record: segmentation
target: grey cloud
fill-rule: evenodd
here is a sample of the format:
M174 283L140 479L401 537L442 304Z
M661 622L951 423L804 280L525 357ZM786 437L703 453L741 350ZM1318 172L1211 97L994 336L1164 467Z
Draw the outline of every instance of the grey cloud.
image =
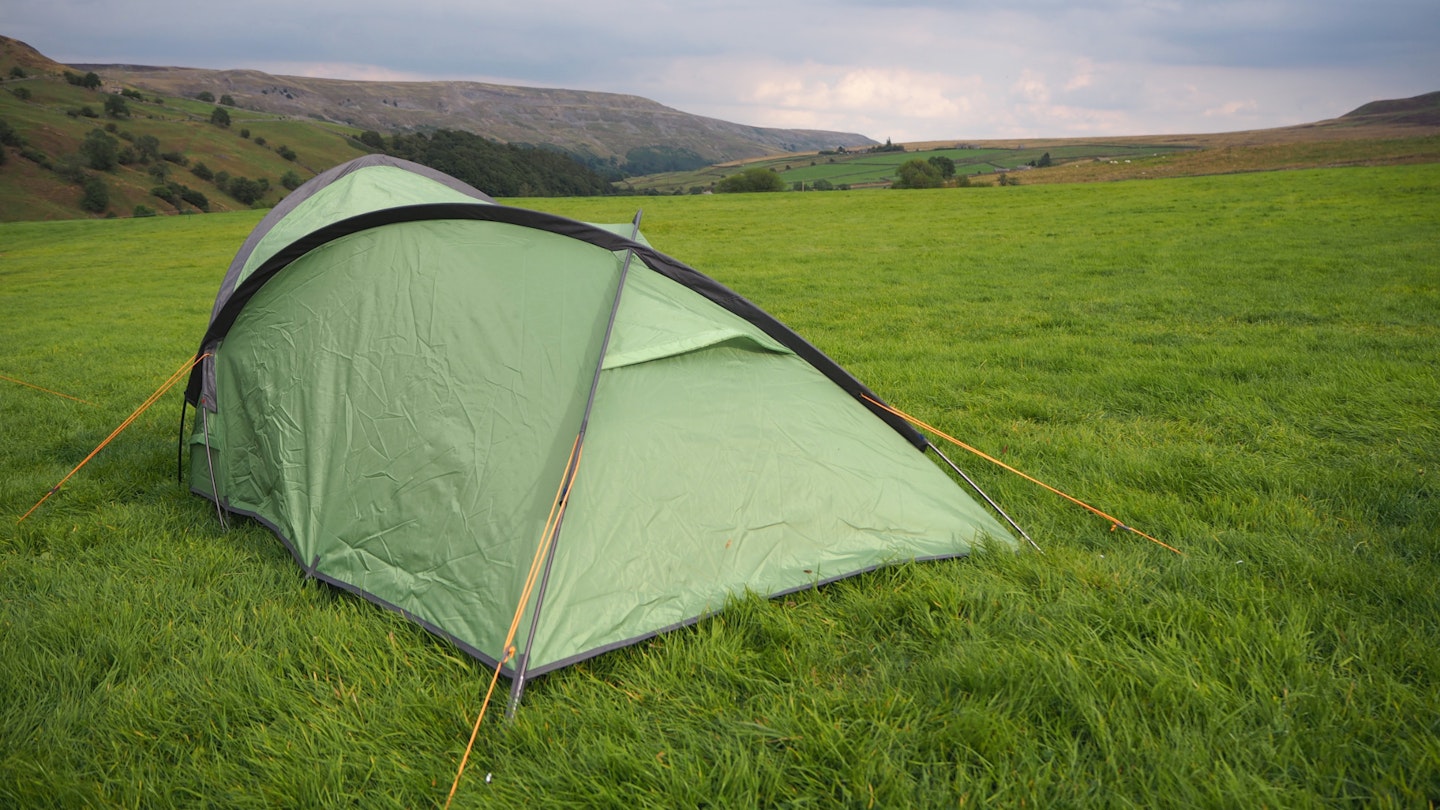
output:
M1334 99L1341 70L1345 97L1393 97L1438 89L1440 4L1433 0L1022 0L1001 4L971 0L693 0L682 5L660 0L483 2L451 0L314 0L304 3L264 0L219 4L177 0L133 0L125 4L75 0L8 0L4 34L25 40L50 56L69 62L121 61L219 68L353 64L419 77L483 79L638 94L699 114L746 114L745 124L811 120L844 130L846 117L879 127L952 127L952 133L981 137L980 126L1041 130L1067 116L1088 126L1177 128L1184 103L1195 107L1182 126L1226 126L1227 120L1197 119L1205 110L1240 103L1263 125L1301 123L1304 112L1281 98ZM760 81L799 83L802 88L834 89L845 76L869 71L936 85L931 90L963 101L964 117L951 122L913 119L904 103L879 94L872 106L804 108L804 92L782 96L757 92Z

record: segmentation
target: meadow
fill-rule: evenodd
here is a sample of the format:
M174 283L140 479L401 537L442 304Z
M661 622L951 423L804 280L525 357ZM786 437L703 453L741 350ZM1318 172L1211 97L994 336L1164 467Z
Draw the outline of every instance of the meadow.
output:
M625 187L637 190L654 190L664 193L710 186L741 168L762 167L777 172L787 190L800 182L808 187L818 180L824 180L835 186L865 186L888 185L896 176L900 166L910 160L944 157L954 161L956 176L977 176L1039 164L1046 153L1055 161L1107 162L1111 160L1147 159L1179 152L1193 151L1193 147L1165 144L1066 141L1053 144L1017 144L1013 148L992 145L961 147L932 146L922 150L874 152L856 151L831 155L818 154L788 155L709 166L688 172L677 172L631 178L624 181Z
M747 594L700 624L535 679L513 723L492 710L481 730L455 806L660 807L1428 807L1440 800L1440 569L1440 163L1106 183L932 190L510 201L590 221L625 222L643 205L642 230L654 245L728 284L795 328L893 404L1179 548L1175 555L957 449L953 455L1044 549L896 566L774 601ZM178 391L168 393L26 521L17 520L195 351L224 268L262 212L127 220L0 223L0 496L0 806L434 806L444 803L490 673L397 615L305 578L276 538L252 522L221 527L211 505L176 482Z

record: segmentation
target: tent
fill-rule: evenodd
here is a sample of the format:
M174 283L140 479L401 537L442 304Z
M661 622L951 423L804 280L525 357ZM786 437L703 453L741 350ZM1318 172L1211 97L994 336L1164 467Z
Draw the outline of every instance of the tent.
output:
M930 444L836 363L759 308L701 273L651 248L633 224L603 227L501 204L454 178L409 162L371 155L327 170L290 194L246 239L222 282L186 393L197 414L181 446L188 449L190 487L226 512L256 519L277 534L305 572L409 617L512 679L513 696L530 677L696 621L747 590L773 597L896 562L962 556L987 538L1013 546L1011 535L925 453ZM514 657L506 656L506 633L515 615L521 616ZM527 590L527 570L538 557L544 574Z

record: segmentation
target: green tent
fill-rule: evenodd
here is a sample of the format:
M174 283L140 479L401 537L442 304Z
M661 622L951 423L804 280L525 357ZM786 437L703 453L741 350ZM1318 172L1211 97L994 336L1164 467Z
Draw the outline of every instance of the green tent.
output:
M245 241L222 284L185 398L198 409L188 441L190 486L227 512L260 520L283 541L307 573L403 614L492 666L504 659L504 642L544 537L543 574L527 596L514 656L502 666L517 692L525 679L695 621L746 590L776 596L899 561L960 556L986 537L1013 545L1010 534L925 454L929 442L902 421L864 398L875 395L818 350L736 293L647 245L634 225L598 226L501 204L451 177L405 161L371 155L324 172L288 196ZM567 506L557 527L548 518L562 489Z

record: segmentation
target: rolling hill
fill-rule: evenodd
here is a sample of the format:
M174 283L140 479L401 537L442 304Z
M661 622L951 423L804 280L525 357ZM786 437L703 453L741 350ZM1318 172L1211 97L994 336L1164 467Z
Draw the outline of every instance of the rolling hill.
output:
M231 96L241 109L328 122L381 133L460 129L504 142L551 145L579 155L624 163L632 151L658 147L690 153L698 165L772 154L871 145L874 140L856 133L754 127L686 113L634 95L450 81L414 82L374 82L279 76L253 70L209 70L189 68L82 64L73 67L98 73L109 83L167 96L191 98L202 92Z
M703 190L728 175L759 164L780 173L786 187L886 186L905 159L942 156L955 162L959 176L1022 170L1025 183L1102 181L1307 167L1440 161L1440 93L1372 102L1334 119L1284 128L1218 134L909 143L901 153L867 154L874 140L852 133L750 127L684 113L636 96L461 82L384 83L281 77L255 71L84 64L62 65L16 40L0 36L0 221L228 210L274 204L295 184L335 164L379 148L371 134L433 133L438 130L471 133L494 142L557 148L589 165L611 171L629 167L621 193L667 194ZM97 173L83 159L86 139L114 141L117 163ZM1028 169L1047 153L1054 159L1053 167Z

